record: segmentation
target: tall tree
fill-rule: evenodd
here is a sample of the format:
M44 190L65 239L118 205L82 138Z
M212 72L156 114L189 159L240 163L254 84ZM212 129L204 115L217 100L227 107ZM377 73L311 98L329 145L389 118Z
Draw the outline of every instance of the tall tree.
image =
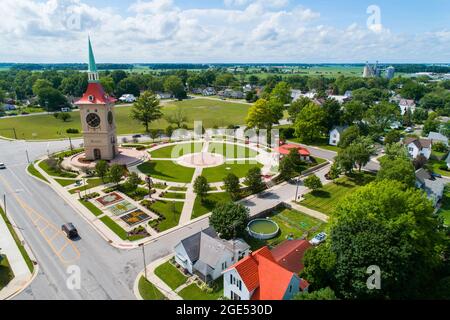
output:
M109 167L108 163L104 160L100 160L96 163L95 168L96 174L100 177L103 183L106 181L104 179L108 172L109 168Z
M131 117L136 120L140 121L144 126L147 133L149 130L149 124L153 121L160 119L162 115L160 103L155 94L150 91L145 91L138 99L133 105L131 113Z
M193 185L194 193L196 193L200 198L202 202L203 202L210 188L209 183L208 185L207 179L203 176L198 176L195 180Z
M239 179L235 174L231 173L230 173L223 179L225 189L230 195L233 200L237 200L239 198L240 192L240 183Z
M264 186L261 175L261 169L258 167L254 167L250 169L249 170L245 179L245 183L248 187L251 192L254 193L260 192L264 187Z
M304 142L308 143L321 138L326 132L326 128L324 124L326 120L326 114L324 110L319 106L315 104L309 104L300 111L294 124L295 132L296 136Z
M377 180L392 180L401 182L407 187L414 187L416 179L415 176L415 169L412 163L409 159L405 158L399 158L393 159L385 158L380 161L381 167L377 174Z
M176 98L180 100L186 98L186 94L184 85L182 81L178 76L173 75L168 77L167 77L164 82L164 89L165 91L170 93Z
M226 203L219 203L213 210L211 215L209 219L210 224L214 228L216 232L220 234L221 238L227 239L231 239L236 237L244 233L249 217L249 209L241 204L237 204L232 202Z

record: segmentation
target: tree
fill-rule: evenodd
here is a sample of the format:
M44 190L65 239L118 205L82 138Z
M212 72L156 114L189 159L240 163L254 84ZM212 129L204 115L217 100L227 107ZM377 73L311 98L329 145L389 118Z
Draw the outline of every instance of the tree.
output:
M359 127L355 125L352 125L343 131L341 136L339 142L338 146L341 148L345 148L349 146L355 140L360 137L361 133Z
M152 129L150 130L149 131L149 135L153 142L154 142L155 139L159 137L161 133L159 129Z
M131 113L131 117L136 120L140 121L145 127L146 132L150 131L149 130L149 124L153 121L161 118L162 116L160 102L157 98L156 95L149 91L145 91L138 99L133 105Z
M233 200L237 200L239 198L240 192L240 184L239 179L235 174L231 173L230 173L223 179L225 189L230 195Z
M124 94L132 94L137 97L140 95L140 89L138 83L134 80L130 78L124 78L117 84L116 95L119 97L123 95Z
M365 104L363 102L355 100L351 100L343 105L343 107L342 122L347 124L350 125L356 122L360 122L363 118L366 108Z
M281 103L282 105L290 103L291 99L291 88L289 84L283 81L280 82L274 87L270 95L270 99L273 99Z
M390 144L399 142L401 138L399 131L395 130L390 130L385 136L384 144Z
M176 98L180 100L186 98L186 94L184 85L180 78L176 75L172 75L172 76L167 77L164 82L164 89L165 91L170 93Z
M385 150L385 157L391 160L398 159L396 158L401 158L408 159L408 154L405 147L400 143L394 143L386 145Z
M292 178L296 172L295 164L292 161L289 157L284 157L280 160L279 165L279 171L280 175L279 175L282 180L288 180Z
M427 135L431 132L434 131L434 132L438 131L438 126L440 125L439 121L436 120L432 118L430 118L426 120L424 124L423 129L422 135Z
M400 91L400 95L405 98L408 99L419 100L423 97L426 92L426 87L423 85L416 82L412 80L411 80L406 83L405 83Z
M304 107L308 105L313 103L312 100L307 97L303 97L303 96L292 102L288 108L289 120L293 122L295 122L297 116Z
M319 189L323 187L322 183L320 179L320 178L313 174L313 175L308 176L304 181L304 185L308 188L312 190L312 192L314 192Z
M114 95L113 94L115 90L115 85L114 81L112 77L108 76L109 77L102 77L100 78L100 82L105 91L110 95Z
M249 128L265 129L270 130L272 127L273 123L277 121L274 116L270 107L269 101L264 99L258 99L250 108L246 119L246 123Z
M399 116L400 111L397 105L384 101L379 103L372 106L365 114L364 118L373 132L378 133L382 133L386 129L387 129L392 122L397 120Z
M254 167L250 169L249 169L245 179L245 183L248 187L251 192L253 193L257 193L261 191L264 187L263 180L262 182L261 175L261 169L258 167Z
M338 163L334 162L330 168L330 170L328 174L329 179L335 180L338 179L342 172L341 168L339 167Z
M136 191L138 187L141 180L136 172L132 172L128 177L126 184L127 184L127 189L132 193Z
M122 175L123 176L125 171L123 166L118 164L114 164L110 167L109 174L110 181L118 185L122 179Z
M201 202L204 202L206 195L210 188L206 178L203 176L198 176L195 180L193 185L194 193L196 193L200 198Z
M67 122L72 118L70 114L71 113L63 112L62 112L57 115L58 119L62 120L63 122Z
M432 144L432 150L436 152L447 152L448 150L447 146L442 142L441 141L437 141Z
M33 93L35 96L39 96L42 89L52 88L54 89L52 84L49 80L43 79L37 79L33 85L32 88Z
M367 138L358 138L346 148L348 153L352 156L354 162L358 167L360 172L362 169L362 167L366 165L370 160L370 158L374 153L374 149L372 145L372 141Z
M108 172L109 168L109 167L108 163L104 160L100 160L96 163L95 168L96 174L100 177L103 183L106 181L104 179Z
M168 123L171 124L175 125L177 128L181 128L185 122L186 123L188 120L188 119L182 107L178 106L174 112L170 114L168 114L165 118Z
M127 73L125 71L121 70L115 70L111 72L111 77L116 85L121 81L126 78L127 78Z
M39 89L38 99L40 106L44 107L47 111L52 111L59 110L64 107L68 107L68 103L66 98L59 90L55 89L52 87L45 87L41 89Z
M324 124L326 120L326 114L324 110L319 106L313 103L307 105L300 111L294 124L295 132L296 136L304 142L312 142L322 137L326 132L326 128Z
M337 300L337 298L334 292L331 288L327 287L315 291L309 292L303 292L296 294L293 298L293 300Z
M324 120L324 127L325 125L327 131L329 131L335 126L340 124L341 122L341 115L342 117L341 107L340 103L337 100L333 99L326 99L322 106L322 107L326 114L326 116Z
M409 159L405 158L395 158L397 159L382 158L380 162L381 167L377 174L377 180L391 180L398 181L402 183L407 187L414 187L416 179L415 176L415 169L412 163Z
M236 237L244 232L249 218L249 209L241 204L237 204L232 202L225 203L219 203L212 211L212 213L209 219L210 224L214 229L219 234L221 238L226 239L231 239Z

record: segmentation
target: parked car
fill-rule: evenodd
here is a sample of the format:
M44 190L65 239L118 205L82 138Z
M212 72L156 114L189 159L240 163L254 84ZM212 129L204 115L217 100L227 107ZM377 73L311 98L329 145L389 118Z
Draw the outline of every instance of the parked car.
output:
M133 139L137 138L141 138L143 136L140 134L136 134L132 136Z
M78 232L74 225L71 223L67 223L63 225L62 225L61 229L66 235L69 239L79 238Z
M311 239L310 242L313 245L318 245L326 240L327 236L328 235L324 232L322 232L318 234Z
M405 130L405 132L410 133L414 132L412 131L414 130L410 127L407 127Z
M0 169L6 169L6 167L4 163L0 163Z

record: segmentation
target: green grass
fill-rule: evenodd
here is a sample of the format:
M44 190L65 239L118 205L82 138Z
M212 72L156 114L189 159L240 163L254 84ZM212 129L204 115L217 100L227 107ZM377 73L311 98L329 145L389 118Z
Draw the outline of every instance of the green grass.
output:
M267 216L273 221L277 223L280 229L279 234L274 238L267 240L259 240L249 236L247 233L245 237L246 242L251 246L252 250L256 250L265 245L271 246L275 246L287 239L289 237L296 239L306 236L309 240L316 234L324 230L326 226L326 223L311 217L302 212L289 209L279 209L274 211Z
M448 151L444 152L432 151L430 158L431 159L439 161L445 160L446 155L447 157Z
M55 170L54 168L50 167L46 161L45 159L38 164L40 168L44 170L48 175L57 177L68 178L76 178L78 174L63 171L61 170Z
M162 180L174 182L187 183L191 182L195 169L181 166L172 161L159 161L151 161L141 164L136 168L146 175L150 175L154 178Z
M441 215L444 220L444 224L447 226L450 226L450 187L448 184L445 188L442 200L441 208L439 209L438 214Z
M187 191L187 187L181 187L173 186L169 188L169 190L174 191Z
M141 296L144 300L165 300L166 298L157 287L142 276L139 281L138 285L138 289Z
M92 203L88 201L80 200L79 200L82 205L83 205L96 216L99 216L103 214L104 212L98 208Z
M183 202L167 201L159 200L152 204L149 210L153 209L163 215L166 218L157 222L150 222L156 224L156 226L160 232L167 230L174 227L178 225L184 203ZM172 203L174 204L175 210L173 213L172 209Z
M223 296L223 278L221 277L214 281L212 286L213 290L211 293L204 291L195 283L193 283L181 290L178 294L185 300L217 300Z
M103 184L103 182L101 178L94 178L92 179L88 179L86 180L86 184L80 187L75 188L70 190L69 192L72 194L76 193L79 189L79 191L83 191L91 189L95 187L97 187Z
M65 187L75 183L77 180L60 179L56 179L54 180L62 186Z
M303 201L301 201L301 205L328 215L332 214L333 211L339 201L351 192L355 192L358 188L367 184L375 179L374 174L364 173L355 173L350 177L344 177L340 178L334 183L330 183L324 186L322 189L306 194Z
M0 258L0 290L7 286L10 281L14 278L14 274L11 268L10 267L8 260L6 256L2 255Z
M228 143L213 142L209 144L208 149L209 152L223 155L229 158L253 158L257 156L257 152L254 150L247 147L242 146L234 144Z
M221 192L217 193L213 193L207 194L207 195L204 201L202 202L199 197L196 197L191 218L193 219L199 217L208 213L212 211L218 203L223 202L227 202L232 201L230 196L228 193L224 192Z
M183 193L168 192L164 194L163 198L174 199L185 199L187 194Z
M342 149L340 147L334 146L328 144L329 140L327 138L321 139L321 140L309 143L305 143L303 142L298 138L291 138L293 139L288 139L288 141L305 144L306 145L314 146L319 148L331 151L338 152Z
M216 125L220 127L225 127L231 124L243 124L250 106L226 101L219 101L204 99L194 99L177 102L164 103L162 109L163 114L170 114L174 112L178 106L182 107L188 119L187 125L192 128L194 120L202 120L205 128L211 128ZM71 112L71 121L65 122L55 118L53 115L39 115L23 117L0 118L0 130L2 135L8 138L14 138L14 134L12 128L16 129L18 139L34 140L39 139L43 140L48 139L65 139L65 133L68 128L75 128L81 131L81 124L79 112ZM119 107L114 109L118 135L125 134L144 132L144 128L140 122L130 118L131 107ZM159 120L152 122L149 129L164 129L169 125L164 117ZM82 136L79 134L72 137Z
M171 261L167 261L159 266L154 270L155 275L157 276L163 281L173 290L174 290L185 283L188 278L183 274L174 266L169 262Z
M34 164L30 164L27 168L27 170L30 174L43 181L48 182L49 182L34 166Z
M210 183L216 182L220 182L230 173L234 173L237 177L241 178L245 177L249 170L254 167L258 167L262 168L264 166L259 163L255 163L255 161L251 161L251 164L247 161L241 163L240 161L238 162L230 161L216 167L207 168L203 169L202 174Z
M0 214L1 216L4 220L15 242L25 261L31 273L33 273L34 267L34 265L25 248L18 236L11 223L4 212L2 208L0 208Z
M447 165L445 161L429 160L428 163L431 167L433 172L441 175L444 176L450 177L450 171L444 170L439 167L443 166L447 167Z
M180 157L186 154L195 153L199 153L202 149L203 143L199 142L192 142L190 143L182 143L174 145L163 147L150 152L152 158L170 158L175 159ZM174 153L174 156L171 154Z
M107 216L105 216L99 219L109 228L118 236L123 240L124 240L128 239L128 235L126 231L119 225L109 217Z

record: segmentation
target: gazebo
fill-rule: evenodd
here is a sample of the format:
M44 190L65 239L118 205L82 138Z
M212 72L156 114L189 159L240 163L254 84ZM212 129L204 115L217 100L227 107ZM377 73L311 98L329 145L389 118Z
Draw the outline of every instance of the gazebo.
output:
M279 153L281 157L285 156L289 154L291 149L297 149L299 155L301 159L305 161L309 161L310 159L310 151L307 149L298 145L290 144L284 144L275 149L275 151Z

